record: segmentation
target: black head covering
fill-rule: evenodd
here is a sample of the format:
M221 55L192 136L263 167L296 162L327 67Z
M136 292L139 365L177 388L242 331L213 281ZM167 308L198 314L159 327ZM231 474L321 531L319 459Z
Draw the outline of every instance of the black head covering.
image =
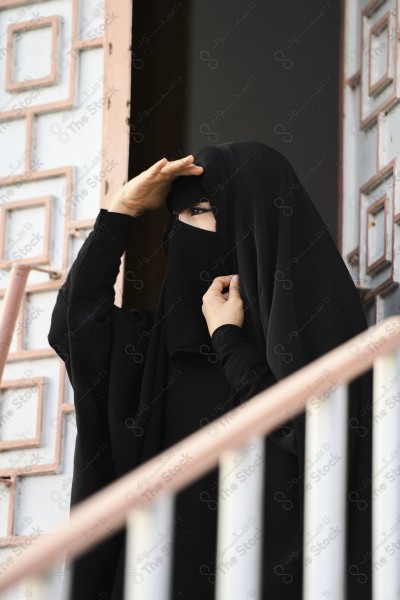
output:
M247 309L244 326L251 339L264 354L277 379L281 379L368 327L358 294L349 272L329 232L290 163L280 152L259 141L236 141L201 148L194 155L194 164L203 166L204 170L200 176L182 176L177 178L178 200L175 204L175 186L171 190L166 203L170 213L163 236L164 246L168 253L168 236L174 221L172 211L193 203L191 194L182 193L189 180L196 181L198 196L205 195L215 208L216 232L223 246L229 254L232 272L240 274L240 292Z
M215 244L207 255L207 261L223 248L229 255L231 273L239 273L240 293L244 303L245 317L243 326L247 339L263 353L277 381L282 379L353 337L368 327L357 289L335 243L292 166L283 154L260 141L233 141L200 148L194 155L194 163L204 167L202 175L177 178L167 199L167 207L170 212L162 238L167 254L174 238L169 236L176 222L171 211L191 204L204 192L211 205L215 207L216 236L203 230L198 232L188 225L179 232L182 242L190 228L188 257L179 255L179 260L186 260L184 272L190 274L190 256L196 256L196 275L199 271L199 255L195 251L195 238L213 239ZM371 370L349 384L348 470L349 496L348 512L354 534L348 552L348 560L359 566L361 553L370 551L370 487L365 483L371 480L371 393L372 383ZM169 287L168 270L162 286L153 329L150 338L137 423L145 431L147 423L152 423L142 441L140 462L154 456L162 433L162 403L157 392L164 383L166 361L163 349L167 344L162 322L179 315L179 305L173 306L168 302L178 290ZM304 485L305 412L292 420L299 450L299 485ZM194 193L186 194L185 187L195 180ZM158 382L154 379L154 364L159 367ZM200 283L189 303L201 292ZM362 569L371 572L365 558ZM204 318L200 310L198 319Z

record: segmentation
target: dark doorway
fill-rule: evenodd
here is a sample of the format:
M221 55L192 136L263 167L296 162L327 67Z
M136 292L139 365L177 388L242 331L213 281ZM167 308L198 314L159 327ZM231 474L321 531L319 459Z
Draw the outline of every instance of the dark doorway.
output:
M333 237L337 242L338 184L338 100L340 3L312 1L304 3L287 0L279 2L246 2L237 0L190 2L137 0L133 3L130 174L131 178L164 156L171 160L196 151L201 146L235 140L259 140L281 151L290 160L325 222L329 225ZM155 307L165 268L165 257L159 241L168 211L147 212L137 221L127 253L124 305Z

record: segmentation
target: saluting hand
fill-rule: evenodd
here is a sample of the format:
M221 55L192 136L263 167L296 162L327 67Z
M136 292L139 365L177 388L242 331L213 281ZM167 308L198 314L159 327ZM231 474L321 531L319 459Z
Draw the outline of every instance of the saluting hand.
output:
M240 294L239 287L239 281L233 281L233 275L222 276L216 277L207 291L202 297L202 311L207 323L210 337L216 328L224 324L234 324L243 327L244 315L243 301ZM221 290L229 284L229 291L223 294Z
M133 216L140 216L146 210L156 210L162 208L165 204L167 196L172 186L172 181L178 176L200 175L204 172L204 167L194 164L194 157L192 154L183 158L171 161L163 158L143 171L123 185L117 192L112 199L108 210L111 212L121 212Z

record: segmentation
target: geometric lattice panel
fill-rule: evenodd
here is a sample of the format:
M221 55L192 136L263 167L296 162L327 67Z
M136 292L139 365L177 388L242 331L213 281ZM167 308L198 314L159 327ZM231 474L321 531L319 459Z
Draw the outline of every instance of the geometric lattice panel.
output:
M0 385L0 450L4 450L8 448L22 448L40 445L40 441L42 425L43 401L43 390L44 378L37 378L25 381L3 382Z
M360 246L366 250L361 253L359 263L359 280L363 283L363 287L368 289L370 293L375 289L384 287L386 282L390 282L393 275L393 260L394 256L393 241L393 213L394 181L393 170L389 169L378 179L373 181L373 185L364 186L360 192L360 227Z
M50 229L51 219L51 196L39 198L33 198L23 201L9 202L2 207L2 219L0 225L0 267L4 268L17 260L22 263L45 264L49 262Z
M387 2L371 2L362 12L362 59L361 82L361 123L368 121L375 112L380 111L390 104L396 94L397 81L395 74L396 48L397 44L396 33L396 10Z
M400 155L399 149L400 129L399 26L399 0L373 0L367 3L360 0L346 0L342 70L344 75L342 102L342 133L341 246L341 252L363 300L369 324L391 314L399 314L400 256Z
M7 30L8 40L8 47L12 49L7 55L5 90L10 91L19 91L39 86L47 86L55 83L57 65L56 61L57 51L58 33L60 25L60 19L57 15L36 20L28 26L25 22L10 25Z

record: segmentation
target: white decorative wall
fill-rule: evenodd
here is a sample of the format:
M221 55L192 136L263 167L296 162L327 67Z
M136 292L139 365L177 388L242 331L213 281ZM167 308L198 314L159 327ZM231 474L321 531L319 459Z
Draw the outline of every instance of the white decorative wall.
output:
M400 123L399 0L377 1L343 0L344 38L342 51L343 61L343 74L341 91L342 113L342 166L341 213L342 254L363 296L370 324L400 312Z
M0 387L0 576L34 539L68 518L76 428L73 395L64 364L48 345L47 336L57 292L80 248L92 228L100 207L107 206L112 193L126 181L128 160L129 120L131 2L118 7L115 0L1 0L0 8L0 310L3 301L12 262L19 261L32 265ZM68 588L68 574L61 563L52 570L52 598L65 598ZM22 585L2 597L13 600L28 598L30 592ZM120 305L120 289L123 261L116 285L116 303ZM51 278L49 271L57 271L62 278ZM112 61L119 63L115 70Z

